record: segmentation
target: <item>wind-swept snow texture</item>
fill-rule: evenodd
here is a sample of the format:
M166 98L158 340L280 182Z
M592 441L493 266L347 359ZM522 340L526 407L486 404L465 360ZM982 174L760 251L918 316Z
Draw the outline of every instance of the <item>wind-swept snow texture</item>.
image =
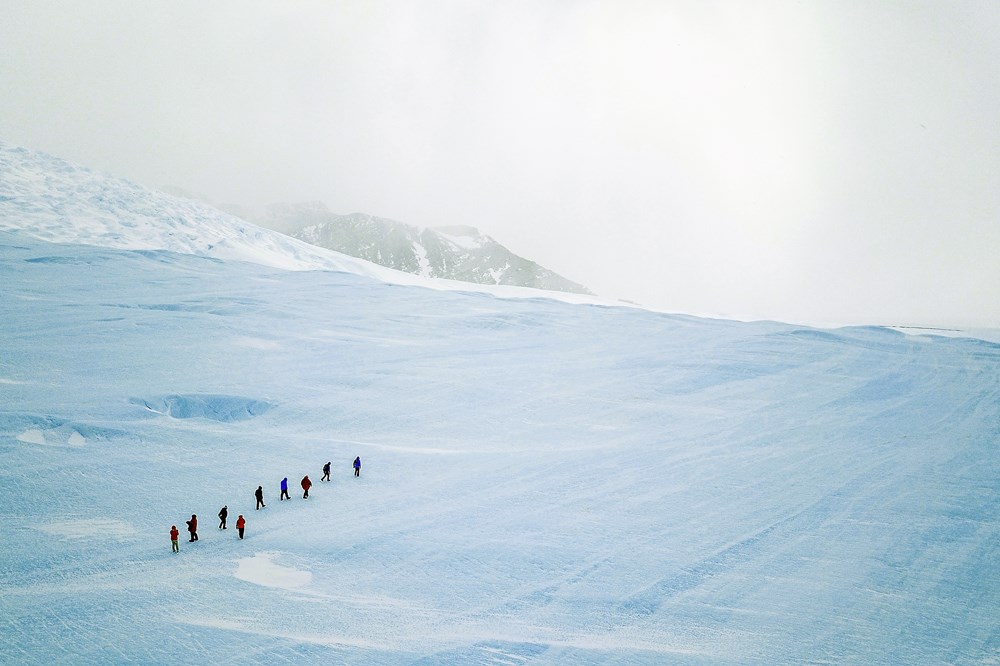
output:
M0 249L0 664L192 663L455 664L1000 664L1000 464L1000 345L971 339L912 336L876 327L822 331L780 324L714 321L617 308L398 286L338 270L294 272L252 263L164 251L46 242L30 232L2 231ZM184 521L199 516L200 541L188 544ZM278 502L278 481L288 476L292 500ZM179 554L170 551L170 525L182 530ZM263 484L267 508L254 510L253 490ZM307 473L315 484L305 501L297 483ZM215 515L229 506L229 530L218 530ZM318 481L327 460L334 462L332 483ZM235 535L238 514L248 519L245 541ZM356 455L365 463L358 479L350 467Z

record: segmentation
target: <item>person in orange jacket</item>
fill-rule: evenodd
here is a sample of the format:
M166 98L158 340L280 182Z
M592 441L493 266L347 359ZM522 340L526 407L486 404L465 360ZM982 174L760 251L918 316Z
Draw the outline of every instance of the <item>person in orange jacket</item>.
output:
M307 500L308 496L309 490L312 484L311 480L309 479L308 474L302 478L301 485L304 490L303 498Z
M238 520L237 518L236 526L238 530L239 538L242 539L244 538L245 520L243 515L239 515Z
M172 547L172 552L179 552L179 547L178 543L179 535L179 531L175 525L173 525L170 531L170 536Z

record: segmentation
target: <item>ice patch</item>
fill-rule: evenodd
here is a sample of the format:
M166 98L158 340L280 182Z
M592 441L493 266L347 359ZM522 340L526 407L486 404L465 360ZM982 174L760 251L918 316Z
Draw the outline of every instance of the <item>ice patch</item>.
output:
M23 382L12 379L0 377L0 384L13 385L19 385L25 383Z
M274 564L273 559L279 554L271 552L262 552L252 557L240 559L234 574L235 578L263 586L291 590L303 587L312 582L312 572Z
M29 429L17 436L16 439L22 442L41 445L46 445L47 443L43 431L36 429Z
M130 524L122 521L106 519L81 519L75 520L52 522L35 528L41 531L65 539L82 539L89 538L106 540L108 538L123 539L135 535L135 528Z
M67 434L65 425L59 427L43 430L39 428L29 428L20 434L16 436L16 440L26 443L47 446L60 446L67 445L73 447L82 447L87 443L87 439L81 433L74 429L70 429Z

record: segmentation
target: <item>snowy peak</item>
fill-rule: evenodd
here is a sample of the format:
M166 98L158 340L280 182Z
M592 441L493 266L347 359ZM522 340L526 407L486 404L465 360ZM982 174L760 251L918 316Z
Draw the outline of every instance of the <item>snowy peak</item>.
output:
M263 225L315 245L369 261L387 267L417 275L489 285L510 285L581 294L592 294L586 288L512 252L474 227L464 225L421 228L389 219L358 213L343 215L334 214L321 203L289 204L269 205L264 217L256 221Z

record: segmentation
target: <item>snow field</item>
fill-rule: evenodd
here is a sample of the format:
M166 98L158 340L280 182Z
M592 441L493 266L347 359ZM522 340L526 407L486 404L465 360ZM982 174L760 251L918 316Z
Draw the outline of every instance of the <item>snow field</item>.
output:
M302 245L208 208L0 143L0 632L0 663L691 664L983 664L1000 662L1000 564L998 560L1000 345L982 340L910 335L879 328L820 330L774 323L743 324L611 307L586 297L422 280ZM186 543L184 520L198 514L200 542ZM315 482L307 502L296 488L306 472ZM181 553L170 553L168 529L181 529ZM229 505L229 531L216 530L215 515ZM241 512L248 520L246 541L238 540L234 523ZM263 484L268 508L255 512L253 492ZM277 501L281 477L288 476L292 501ZM333 462L333 483L319 483L321 466ZM365 464L359 479L349 467L357 454Z
M277 663L674 663L685 664L864 663L984 663L1000 654L995 626L999 603L997 544L998 345L975 340L909 337L883 329L819 331L778 324L736 324L613 308L398 287L347 273L285 271L194 256L43 243L21 235L0 232L2 345L0 361L0 492L4 544L0 565L0 661L7 663ZM183 521L198 513L200 542L186 543ZM181 554L171 554L167 532L173 523L181 530ZM278 502L278 481L288 475L292 502ZM305 502L297 483L306 472L316 484ZM229 531L217 531L216 512L229 505ZM254 512L253 489L265 487L267 508ZM239 542L234 525L240 512L247 518L247 540ZM333 483L318 482L325 461L333 461ZM349 468L356 454L365 462L360 479Z

